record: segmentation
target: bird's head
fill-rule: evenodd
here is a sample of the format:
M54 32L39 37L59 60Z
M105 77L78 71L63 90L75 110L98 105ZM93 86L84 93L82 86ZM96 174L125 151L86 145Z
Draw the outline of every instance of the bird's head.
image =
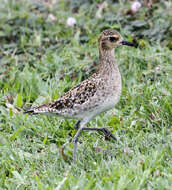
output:
M123 45L131 46L135 46L136 45L132 43L124 40L123 39L119 32L115 30L111 29L106 29L108 30L104 30L100 35L99 40L98 38L99 46L100 50L102 50L106 51L111 50L118 46Z

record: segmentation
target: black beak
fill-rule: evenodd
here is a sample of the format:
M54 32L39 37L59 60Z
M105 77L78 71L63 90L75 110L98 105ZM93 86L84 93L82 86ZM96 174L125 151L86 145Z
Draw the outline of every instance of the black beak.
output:
M131 46L136 47L137 47L135 43L134 45L134 43L123 40L121 43L123 45Z

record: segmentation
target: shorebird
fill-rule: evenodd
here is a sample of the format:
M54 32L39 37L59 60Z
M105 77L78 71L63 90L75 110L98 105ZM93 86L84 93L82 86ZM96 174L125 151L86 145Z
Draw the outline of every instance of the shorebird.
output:
M46 114L48 113L53 114L67 118L72 118L78 120L74 127L77 131L73 139L74 146L73 155L73 159L76 160L77 144L78 138L82 130L93 130L100 131L105 134L105 137L111 137L115 139L114 135L106 128L90 128L85 126L92 118L101 113L113 108L120 98L122 85L121 82L121 76L118 67L114 54L114 48L115 48L121 45L135 46L133 43L123 40L122 36L116 30L108 29L102 32L98 40L99 54L99 65L97 71L88 79L83 81L79 84L67 92L55 101L32 108L26 111L25 113L32 114Z

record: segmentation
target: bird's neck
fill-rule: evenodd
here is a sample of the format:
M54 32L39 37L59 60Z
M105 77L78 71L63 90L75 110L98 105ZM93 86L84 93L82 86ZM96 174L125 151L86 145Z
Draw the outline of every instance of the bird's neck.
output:
M99 49L99 65L98 72L101 73L106 74L110 74L114 72L114 70L118 70L118 68L117 64L115 60L114 51L114 49L110 50L105 50Z

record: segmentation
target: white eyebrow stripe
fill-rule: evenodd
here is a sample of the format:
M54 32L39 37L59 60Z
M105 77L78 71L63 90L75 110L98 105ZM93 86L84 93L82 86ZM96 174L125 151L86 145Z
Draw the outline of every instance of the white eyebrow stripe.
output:
M119 36L117 35L108 35L110 36L104 36L108 38L108 37L112 37L119 38Z

